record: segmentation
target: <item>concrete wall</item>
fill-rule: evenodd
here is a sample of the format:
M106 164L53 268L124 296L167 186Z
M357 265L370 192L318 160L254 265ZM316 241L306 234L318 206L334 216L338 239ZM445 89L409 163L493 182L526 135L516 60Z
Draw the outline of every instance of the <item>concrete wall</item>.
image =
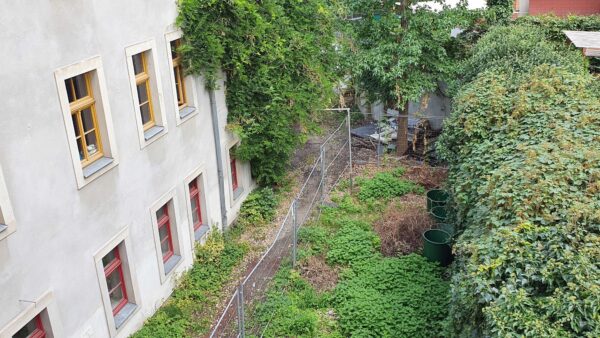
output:
M59 337L109 337L108 319L105 313L94 257L115 235L127 228L130 245L127 249L127 259L136 267L131 273L138 290L137 299L139 309L118 332L117 336L124 337L138 329L172 291L176 275L190 266L193 258L183 181L194 169L203 168L207 216L211 225L220 227L219 188L209 98L201 78L194 78L198 100L197 115L177 126L165 34L177 29L172 25L177 15L175 1L153 0L43 0L33 3L22 1L4 1L0 15L0 61L0 163L16 221L16 231L0 242L0 332L26 314L48 310L53 332ZM76 181L67 138L67 132L62 115L54 74L57 69L94 56L100 56L103 64L114 131L119 153L119 164L79 190ZM140 149L124 48L151 39L155 40L159 74L163 88L168 132L154 143ZM152 226L150 207L165 194L174 190L178 202L175 206L179 217L176 221L183 262L165 282L161 283ZM217 94L224 159L228 216L231 222L242 201L252 187L248 164L242 164L238 169L239 179L245 193L234 201L230 191L227 147L235 143L235 138L224 130L227 112L224 93L221 89ZM42 297L46 303L30 303ZM37 306L50 303L46 310Z
M428 118L428 119L433 130L441 130L444 119L450 115L451 111L451 99L439 93L430 93L423 97L421 102L410 102L409 107L409 117L416 118Z

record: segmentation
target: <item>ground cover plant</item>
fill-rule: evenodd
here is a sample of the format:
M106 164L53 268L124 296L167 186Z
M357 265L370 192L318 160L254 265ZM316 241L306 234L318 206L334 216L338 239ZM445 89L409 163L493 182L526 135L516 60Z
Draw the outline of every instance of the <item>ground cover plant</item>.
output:
M360 193L353 195L341 193L332 197L332 205L324 207L319 222L302 227L299 232L299 269L292 269L289 265L281 268L264 302L256 307L250 318L251 326L265 328L261 334L267 337L295 336L300 337L343 337L347 336L364 337L430 337L439 336L446 316L449 299L449 283L443 277L443 270L418 254L385 258L380 251L380 238L373 228L373 223L379 220L391 201L398 200L398 196L384 194L364 199L360 199ZM404 170L384 172L394 179L394 184L400 184ZM373 180L380 180L381 175L377 174L370 179L365 178L361 184ZM322 278L306 273L315 271L328 276Z
M493 337L600 337L600 196L600 104L597 80L588 73L580 52L562 44L554 44L542 28L518 25L494 28L479 41L468 64L477 72L468 74L472 78L463 85L455 99L452 116L445 124L445 128L437 149L450 164L448 185L452 193L456 220L463 231L455 245L456 257L453 274L449 327L446 336L470 337L474 335Z
M252 192L242 206L237 220L233 227L227 230L222 234L218 231L212 231L204 244L196 246L194 264L190 270L183 273L177 281L177 286L170 297L144 325L141 329L131 337L138 338L159 338L201 336L209 331L214 316L218 311L219 302L230 295L225 292L225 287L233 278L234 270L240 266L244 258L253 248L242 238L250 232L262 229L269 222L273 220L275 212L281 198L280 191L276 192L269 188L262 188Z

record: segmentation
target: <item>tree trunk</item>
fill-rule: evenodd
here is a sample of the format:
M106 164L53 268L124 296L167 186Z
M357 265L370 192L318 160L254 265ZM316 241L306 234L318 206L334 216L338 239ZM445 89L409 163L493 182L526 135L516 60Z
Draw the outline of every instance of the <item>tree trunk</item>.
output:
M397 143L396 147L397 155L400 156L404 155L408 149L408 111L409 103L407 100L402 109L399 113L397 120Z

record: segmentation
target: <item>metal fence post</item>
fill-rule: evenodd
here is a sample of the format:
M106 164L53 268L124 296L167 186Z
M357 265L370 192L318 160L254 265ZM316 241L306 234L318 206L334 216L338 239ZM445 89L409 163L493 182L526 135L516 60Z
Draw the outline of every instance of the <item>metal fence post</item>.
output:
M238 323L239 337L244 338L245 336L245 328L244 319L245 315L244 311L243 292L243 283L240 283L240 284L238 288Z
M297 267L296 266L297 254L297 201L295 198L292 203L292 215L293 237L293 254L292 252L293 258L293 268Z
M352 153L352 147L351 126L351 121L350 110L348 107L347 112L347 116L348 136L349 158L349 165L350 185L350 194L352 194L353 186L353 174Z
M325 163L325 154L324 145L323 143L320 147L321 167L321 194L320 199L321 203L322 203L324 199L325 181L325 172L326 168Z

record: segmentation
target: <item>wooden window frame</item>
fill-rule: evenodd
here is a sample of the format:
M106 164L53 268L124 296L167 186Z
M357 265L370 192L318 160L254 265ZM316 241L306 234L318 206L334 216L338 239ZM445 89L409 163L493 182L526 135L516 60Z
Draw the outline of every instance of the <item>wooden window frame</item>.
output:
M150 76L148 71L146 51L143 51L139 53L132 56L132 60L135 55L141 55L143 69L141 73L135 75L135 83L136 87L142 84L145 84L148 101L142 103L138 95L138 104L140 116L142 113L142 107L144 104L148 104L150 117L149 121L145 124L143 124L143 130L146 131L156 125L152 95L151 89Z
M181 55L177 50L181 45L181 37L180 37L169 42L171 47L171 56L174 76L176 97L177 105L180 110L188 106L187 97L186 99L185 77L183 71L182 59ZM172 55L175 54L175 57Z
M65 86L68 93L70 90L72 96L76 100L69 102L69 106L72 118L74 115L77 122L77 126L74 126L75 139L76 143L81 142L83 155L83 159L80 158L82 167L85 167L104 156L102 141L96 110L96 101L94 97L92 85L91 86L90 72L87 72L71 77L65 80ZM78 99L75 93L75 83L74 78L81 75L85 76L84 77L87 95ZM85 136L93 132L96 138L98 147L97 152L92 155L89 155L87 147L87 143ZM86 132L83 127L82 112L87 109L90 109L92 117L93 130ZM76 130L79 130L79 135L77 134Z
M200 198L200 190L198 186L198 179L195 179L189 183L189 194L190 198L191 212L194 213L194 204L196 208L196 213L199 221L193 224L193 230L196 231L203 225L202 212L202 206ZM192 218L193 221L193 215Z
M158 232L159 240L159 244L162 256L163 264L167 262L170 258L174 256L174 247L172 239L173 236L171 231L171 227L169 213L169 203L167 203L156 212L163 209L163 215L160 219L157 217ZM166 227L166 237L163 239L160 238L160 232L163 227ZM163 253L162 245L164 241L167 241L168 247L168 251Z
M108 298L110 301L110 296L113 291L118 287L120 287L123 297L116 306L112 308L113 317L129 302L126 285L122 268L122 262L120 258L120 254L118 245L114 249L107 254L114 253L115 257L111 262L104 267L104 276L108 286L108 277L116 272L119 276L120 284L116 286L111 290L108 290Z

